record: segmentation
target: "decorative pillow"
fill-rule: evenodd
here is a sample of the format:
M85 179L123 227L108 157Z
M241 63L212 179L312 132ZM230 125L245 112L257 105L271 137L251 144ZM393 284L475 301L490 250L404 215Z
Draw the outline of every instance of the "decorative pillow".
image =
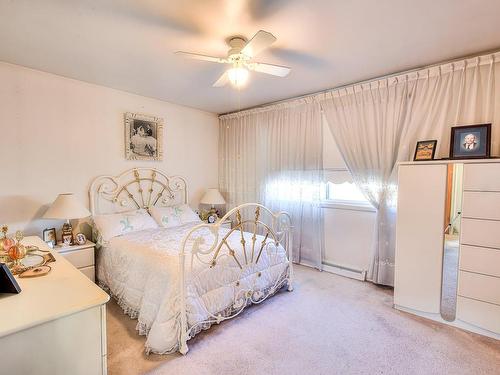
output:
M202 222L198 216L188 205L185 204L183 205L168 207L151 207L150 210L151 215L156 221L158 225L166 228L179 226L180 225L191 222Z
M154 220L145 209L137 209L139 210L130 211L114 214L96 215L93 217L95 225L100 235L104 241L109 241L111 238L128 233L146 229L158 228L158 226Z

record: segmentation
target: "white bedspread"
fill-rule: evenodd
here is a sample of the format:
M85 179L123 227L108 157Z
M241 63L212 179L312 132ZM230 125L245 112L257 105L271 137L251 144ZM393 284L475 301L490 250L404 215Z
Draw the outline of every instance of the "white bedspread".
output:
M179 264L179 254L182 238L197 224L186 224L175 228L159 228L140 231L113 238L98 250L97 275L100 284L109 290L127 314L138 319L137 328L140 334L147 334L146 351L162 354L178 350L180 333ZM187 312L188 327L195 327L193 334L211 324L201 324L210 320L210 314L217 314L234 306L235 297L248 291L264 290L274 286L287 270L288 262L283 247L266 246L257 264L244 265L240 233L235 231L227 240L242 265L243 271L231 256L224 245L221 251L222 256L217 259L217 265L212 268L188 254L186 258ZM210 231L204 227L199 236L206 245L212 243L214 238ZM249 257L252 245L252 233L244 233ZM263 238L257 235L255 254L257 254ZM221 228L219 239L229 231ZM208 263L209 256L202 258Z

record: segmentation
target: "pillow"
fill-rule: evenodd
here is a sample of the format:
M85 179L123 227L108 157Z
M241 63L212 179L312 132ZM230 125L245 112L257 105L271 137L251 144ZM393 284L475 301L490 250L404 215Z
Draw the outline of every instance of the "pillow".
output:
M158 226L153 218L148 213L145 209L138 209L138 210L122 212L122 213L100 215L96 215L93 217L95 225L99 233L103 240L108 241L112 238L127 233L129 233L146 229L158 228Z
M166 228L175 227L186 223L193 222L202 222L198 216L188 205L185 204L183 205L168 207L151 207L150 210L151 215L154 219L158 225Z

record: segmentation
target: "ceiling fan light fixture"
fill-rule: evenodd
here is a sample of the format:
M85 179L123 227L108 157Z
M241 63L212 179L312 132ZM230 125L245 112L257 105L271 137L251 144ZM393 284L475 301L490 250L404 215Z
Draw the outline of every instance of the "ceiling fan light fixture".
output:
M230 69L225 71L212 85L212 87L225 87L228 83L237 89L243 88L247 84L249 77L249 71L253 71L273 76L282 77L286 77L290 72L291 68L283 66L254 61L254 57L275 42L276 38L270 33L260 29L249 41L239 36L232 37L228 43L230 48L226 58L210 56L202 54L189 52L177 51L176 54L187 58L198 60L231 65Z
M234 87L239 88L244 87L248 81L249 76L249 72L246 68L239 66L241 67L234 67L228 70L227 72L229 81Z

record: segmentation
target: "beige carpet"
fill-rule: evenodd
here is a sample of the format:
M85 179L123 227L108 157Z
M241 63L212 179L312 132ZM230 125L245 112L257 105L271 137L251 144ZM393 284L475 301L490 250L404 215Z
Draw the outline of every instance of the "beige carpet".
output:
M239 317L211 328L188 342L190 349L188 355L144 356L143 351L144 338L135 334L135 322L126 317L114 302L108 303L108 362L109 374L190 374L400 374L500 374L500 342L392 309L392 290L303 267L296 267L296 287L294 292L281 292L261 305L251 307Z

